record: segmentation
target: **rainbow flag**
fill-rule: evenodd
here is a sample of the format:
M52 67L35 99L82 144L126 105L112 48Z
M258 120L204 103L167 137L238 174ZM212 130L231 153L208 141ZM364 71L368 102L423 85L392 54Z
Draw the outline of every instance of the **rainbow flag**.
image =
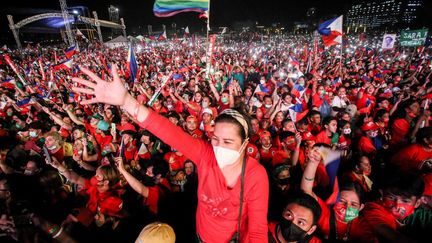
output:
M160 17L169 17L182 12L196 12L203 13L208 10L209 0L155 0L154 4L153 9L155 16Z

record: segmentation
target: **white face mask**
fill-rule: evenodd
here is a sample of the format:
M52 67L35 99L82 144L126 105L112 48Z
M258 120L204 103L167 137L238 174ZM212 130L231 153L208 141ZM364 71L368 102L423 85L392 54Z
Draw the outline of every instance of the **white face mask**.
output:
M37 133L34 131L30 131L29 134L29 136L33 138L37 137Z
M270 104L267 105L266 103L265 107L268 109L272 107L272 105Z
M204 102L203 100L202 105L202 107L205 108L209 107L208 106L208 102Z
M48 147L48 150L55 150L57 147L57 145L52 145L54 146Z
M221 169L226 166L235 163L238 158L239 158L245 144L246 144L246 140L242 145L239 151L234 150L225 148L220 146L213 146L213 148L217 162L218 165Z
M378 133L378 131L373 131L371 132L370 133L370 137L374 138L377 137Z
M260 84L265 84L267 82L265 80L261 79L260 82Z
M351 133L351 129L349 128L345 128L344 130L343 128L343 132L346 136L347 135Z

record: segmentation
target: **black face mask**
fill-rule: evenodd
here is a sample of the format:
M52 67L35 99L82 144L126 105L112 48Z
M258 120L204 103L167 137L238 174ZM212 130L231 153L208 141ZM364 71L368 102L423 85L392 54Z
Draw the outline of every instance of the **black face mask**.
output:
M144 185L149 187L154 186L155 186L155 183L154 178L147 175L144 175L143 182Z
M305 237L307 233L307 232L302 229L296 225L292 223L293 222L282 217L282 219L279 225L280 227L281 233L283 237L286 241L291 242L295 241L302 242Z
M286 185L290 184L290 179L288 176L287 178L279 179L278 178L278 183L281 185Z

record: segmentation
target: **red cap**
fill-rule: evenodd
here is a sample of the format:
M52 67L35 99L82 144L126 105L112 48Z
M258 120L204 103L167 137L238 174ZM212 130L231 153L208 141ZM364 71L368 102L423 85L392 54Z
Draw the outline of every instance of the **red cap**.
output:
M122 126L118 126L118 130L123 131L131 131L136 132L136 128L130 123L126 123L126 124Z
M260 139L266 137L271 137L271 136L270 132L266 131L262 131L264 132L261 132L260 137Z
M303 133L302 136L302 140L307 141L314 141L316 139L311 132L308 131L308 132Z
M367 132L365 131L376 130L380 128L374 123L375 122L370 121L368 122L366 122L363 126L362 124L361 130Z

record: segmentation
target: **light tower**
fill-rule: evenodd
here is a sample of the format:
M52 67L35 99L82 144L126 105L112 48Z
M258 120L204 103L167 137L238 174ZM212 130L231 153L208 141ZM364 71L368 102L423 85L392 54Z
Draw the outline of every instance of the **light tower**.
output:
M67 43L71 46L75 44L75 43L71 30L69 22L69 16L67 8L66 0L59 0L62 13L63 19L64 20L67 37L69 43Z

